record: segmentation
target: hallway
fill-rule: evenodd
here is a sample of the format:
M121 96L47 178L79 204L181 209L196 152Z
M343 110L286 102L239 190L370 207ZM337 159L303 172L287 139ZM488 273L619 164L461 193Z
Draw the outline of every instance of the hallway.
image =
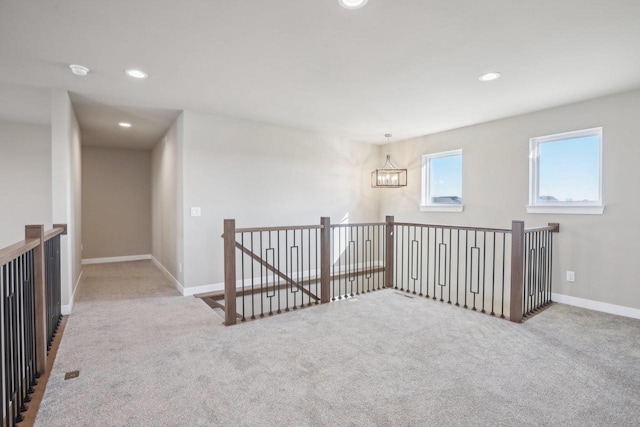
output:
M604 425L633 426L640 417L640 321L557 304L521 325L432 301L409 297L389 289L338 302L227 328L221 325L222 318L198 299L179 296L150 261L86 266L73 314L69 318L36 424L43 427L69 426L354 425ZM80 377L64 381L64 372L80 370Z

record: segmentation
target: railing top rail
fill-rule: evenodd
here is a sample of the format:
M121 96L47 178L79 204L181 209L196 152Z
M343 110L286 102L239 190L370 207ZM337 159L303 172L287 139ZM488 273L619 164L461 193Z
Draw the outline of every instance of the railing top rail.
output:
M40 244L40 239L28 239L19 242L0 250L0 266L7 264L17 258L26 253Z
M236 233L259 232L279 231L290 230L295 230L318 229L322 229L324 225L303 225L299 226L287 226L265 227L241 228L236 228L235 231Z
M411 223L399 222L393 222L394 225L404 226L427 227L431 228L454 229L472 231L488 232L511 233L512 229L492 228L461 226L448 225L430 224Z
M46 232L45 231L44 240L45 242L57 236L65 233L65 229L62 227L56 227L58 228L53 228L53 229Z
M373 222L371 223L359 223L339 224L331 224L331 228L349 227L366 226L383 226L387 224L384 222Z

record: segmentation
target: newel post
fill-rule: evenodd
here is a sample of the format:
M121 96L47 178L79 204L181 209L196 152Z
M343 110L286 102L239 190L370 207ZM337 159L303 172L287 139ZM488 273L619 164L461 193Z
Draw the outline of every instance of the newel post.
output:
M393 288L394 266L394 216L386 216L385 237L386 235L385 262L385 287L389 288Z
M511 261L511 274L510 297L510 313L509 320L518 323L522 322L523 312L523 292L524 270L524 221L512 221Z
M235 219L224 219L224 261L225 293L225 326L235 325L237 320L236 305L236 244Z
M40 244L34 248L34 271L35 309L35 326L36 348L36 367L38 374L44 374L46 370L47 358L47 325L46 302L45 263L44 232L44 225L27 225L25 228L25 240L38 239Z
M330 217L321 217L321 223L322 227L321 231L320 254L321 269L320 273L321 277L321 303L329 303L331 296L330 286L331 282L330 272L331 262L331 252L330 248L331 234L331 226Z

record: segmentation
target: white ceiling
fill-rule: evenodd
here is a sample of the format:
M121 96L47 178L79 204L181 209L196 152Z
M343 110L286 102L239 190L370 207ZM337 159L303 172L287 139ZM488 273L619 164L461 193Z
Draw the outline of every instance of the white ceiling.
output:
M185 109L326 132L358 140L384 142L383 134L390 132L398 139L422 135L640 87L640 24L640 0L537 0L533 1L491 0L482 2L475 0L370 0L364 8L350 11L339 7L337 0L182 0L36 1L0 0L0 83L40 88L63 87L74 93L74 101L84 132L99 142L109 139L105 131L124 115L134 116L146 110L164 129L177 111ZM150 74L148 81L136 81L124 75L123 69L137 66ZM93 71L82 79L69 73L69 63L83 64ZM501 71L503 78L493 83L480 83L477 76L488 71ZM104 105L118 106L107 114Z

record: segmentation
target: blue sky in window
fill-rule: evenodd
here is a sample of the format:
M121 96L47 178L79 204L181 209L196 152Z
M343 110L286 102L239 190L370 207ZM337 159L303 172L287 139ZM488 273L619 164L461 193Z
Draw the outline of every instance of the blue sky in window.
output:
M429 191L431 198L436 197L442 197L453 196L462 198L462 155L453 155L449 156L430 159L429 178L429 182L430 186Z
M599 136L587 136L573 139L543 143L539 145L539 195L541 200L553 201L553 197L559 201L597 201L599 184Z

